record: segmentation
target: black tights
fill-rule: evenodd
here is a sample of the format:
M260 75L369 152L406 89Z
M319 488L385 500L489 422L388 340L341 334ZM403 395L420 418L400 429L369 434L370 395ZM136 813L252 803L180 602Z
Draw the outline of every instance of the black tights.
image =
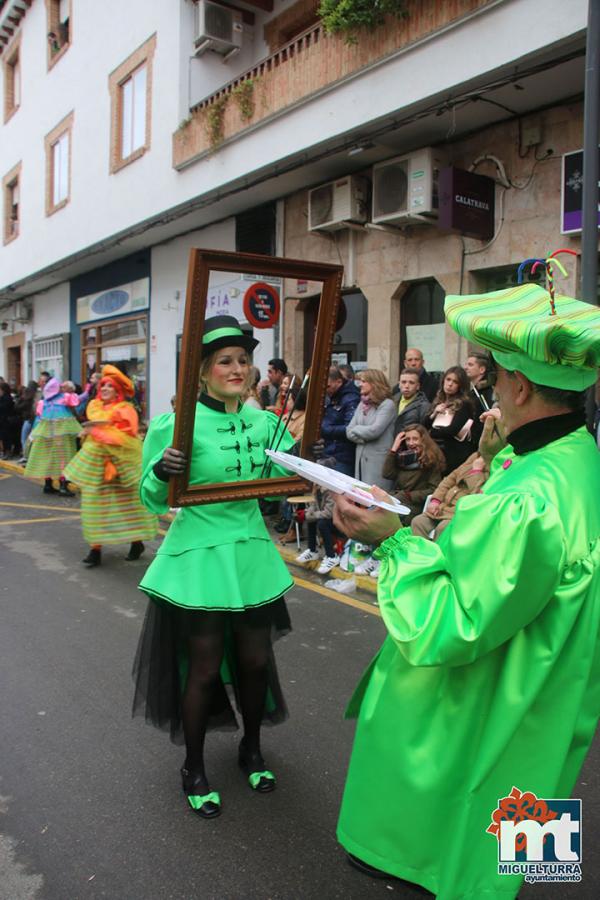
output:
M207 628L203 633L189 636L189 667L182 705L182 716L186 747L186 769L206 779L204 764L204 743L208 719L214 694L219 682L221 661L223 656L225 619L221 613L207 613L205 621ZM244 744L247 754L260 756L260 730L266 698L270 644L270 627L251 628L246 626L239 626L233 631L238 675L239 696L244 728Z

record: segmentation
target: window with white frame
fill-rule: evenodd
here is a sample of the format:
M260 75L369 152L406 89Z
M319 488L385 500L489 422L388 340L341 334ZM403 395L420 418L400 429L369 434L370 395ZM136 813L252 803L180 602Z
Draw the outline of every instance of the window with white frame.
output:
M156 45L156 33L134 51L109 74L109 89L111 100L110 171L113 174L138 159L150 149L151 136L152 86L153 60Z
M147 71L145 63L137 69L128 79L121 84L121 158L126 159L133 153L144 146L146 142L146 105Z
M51 215L66 205L70 198L70 185L73 123L75 114L71 112L60 121L45 137L46 171L46 188L45 193L46 215Z
M47 17L48 63L48 69L60 58L69 46L71 39L71 0L46 0Z
M20 182L21 164L19 163L8 173L4 176L2 184L3 192L3 240L5 244L13 240L19 235L20 223Z
M52 205L56 206L68 199L69 191L69 166L70 136L68 131L60 136L56 142L52 144Z
M33 376L37 380L41 372L45 371L49 372L51 376L63 379L63 336L53 338L34 341L33 346Z
M10 52L8 52L4 63L4 120L5 122L14 114L21 104L21 74L20 53L19 40Z

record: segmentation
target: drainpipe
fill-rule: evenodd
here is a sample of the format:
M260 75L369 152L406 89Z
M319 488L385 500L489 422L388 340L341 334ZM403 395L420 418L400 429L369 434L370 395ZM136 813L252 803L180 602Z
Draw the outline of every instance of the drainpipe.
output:
M598 247L599 169L600 81L600 0L589 0L586 57L584 113L584 148L583 183L581 290L581 296L583 300L594 304L598 304Z
M598 304L598 219L599 197L599 156L600 60L600 0L589 0L588 11L584 107L584 147L583 180L581 289L581 299L593 304ZM592 434L596 410L595 393L595 385L588 390L586 402L586 414L588 427Z

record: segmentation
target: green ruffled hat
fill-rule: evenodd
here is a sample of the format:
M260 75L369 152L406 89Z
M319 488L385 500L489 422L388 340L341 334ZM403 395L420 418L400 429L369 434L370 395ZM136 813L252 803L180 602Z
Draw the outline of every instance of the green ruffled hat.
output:
M596 382L600 363L600 308L566 296L557 295L554 299L556 314L551 314L550 293L534 283L526 283L513 288L481 295L448 295L445 300L445 313L449 324L458 334L490 350L498 364L510 371L519 371L534 383L566 390L582 391Z

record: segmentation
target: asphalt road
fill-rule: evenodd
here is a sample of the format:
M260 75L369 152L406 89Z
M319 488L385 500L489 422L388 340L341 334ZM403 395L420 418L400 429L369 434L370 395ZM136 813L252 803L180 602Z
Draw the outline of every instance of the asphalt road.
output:
M87 570L80 563L86 551L80 531L77 500L44 496L36 483L0 476L0 900L193 900L317 900L424 897L423 893L399 882L372 880L349 868L335 838L335 826L354 726L342 719L344 707L360 674L383 639L384 627L378 615L297 586L287 598L295 630L277 645L278 666L292 717L286 724L264 732L264 753L278 777L278 790L267 796L254 795L236 766L237 734L210 734L206 747L210 775L223 797L223 815L214 822L201 821L186 809L178 780L183 751L139 719L131 719L131 666L147 600L136 588L153 550L134 563L124 561L126 547L108 548L101 569ZM600 826L600 744L597 739L574 795L583 798L584 882L579 885L539 885L522 890L521 900L591 900L600 896L600 857L597 838Z

